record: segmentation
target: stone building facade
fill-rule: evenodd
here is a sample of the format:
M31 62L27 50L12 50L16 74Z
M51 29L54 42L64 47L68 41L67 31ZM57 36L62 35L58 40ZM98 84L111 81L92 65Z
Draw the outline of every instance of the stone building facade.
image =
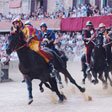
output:
M30 13L35 11L36 10L40 7L43 7L44 12L48 12L51 13L58 9L58 8L65 7L63 8L68 9L70 7L72 8L74 6L78 6L76 5L87 3L91 3L93 5L98 5L101 9L104 6L108 6L106 5L112 6L112 0L0 0L0 13L7 14L8 12L15 13L21 13L30 14Z
M18 14L21 13L29 14L31 11L31 0L0 0L0 13L6 14L5 15L9 13L9 12Z

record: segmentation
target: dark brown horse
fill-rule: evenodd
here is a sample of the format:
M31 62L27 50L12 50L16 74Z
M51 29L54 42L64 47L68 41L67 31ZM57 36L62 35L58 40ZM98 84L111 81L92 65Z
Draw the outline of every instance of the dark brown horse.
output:
M38 79L42 82L40 83L42 84L46 84L44 85L53 91L58 95L60 101L62 102L65 98L65 96L59 92L58 88L57 87L56 79L50 75L49 69L48 65L42 57L35 52L30 49L27 45L27 44L24 40L24 36L22 32L18 32L14 34L9 36L8 41L7 49L6 50L8 55L9 55L14 51L16 51L19 58L20 65L19 68L22 74L24 74L28 88L29 96L29 104L33 101L32 90L32 82L30 82L34 79ZM85 88L80 87L72 77L68 71L63 65L60 61L59 57L53 52L52 53L54 57L53 62L53 63L56 70L64 74L70 81L72 83L82 92L85 92ZM49 83L49 84L47 83L48 81Z

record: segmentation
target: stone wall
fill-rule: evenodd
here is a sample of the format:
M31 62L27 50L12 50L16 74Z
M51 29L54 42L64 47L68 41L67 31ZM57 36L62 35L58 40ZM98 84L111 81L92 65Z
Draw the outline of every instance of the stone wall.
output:
M19 14L20 13L29 14L31 10L31 0L22 0L22 6L19 8L10 8L9 5L10 0L0 0L0 13L4 13L2 14L7 15L9 12Z

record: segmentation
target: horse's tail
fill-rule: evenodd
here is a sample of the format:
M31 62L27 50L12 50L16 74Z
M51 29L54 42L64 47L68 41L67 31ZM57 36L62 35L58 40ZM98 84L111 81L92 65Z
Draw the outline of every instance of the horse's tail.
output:
M58 65L62 65L60 66L66 68L66 66L63 61L56 52L52 51L54 58L54 64L55 62L54 66L57 62Z
M66 68L66 65L60 57L53 51L52 52L56 62L58 62L58 66L60 63L61 67ZM66 84L68 84L68 77L67 79L66 75L64 75L65 77L64 76Z

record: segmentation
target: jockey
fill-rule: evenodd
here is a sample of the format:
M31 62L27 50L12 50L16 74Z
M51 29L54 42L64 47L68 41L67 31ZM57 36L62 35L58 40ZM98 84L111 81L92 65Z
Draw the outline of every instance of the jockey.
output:
M52 56L41 49L40 45L40 41L38 41L38 40L35 33L35 29L31 24L31 23L27 21L27 23L26 21L24 25L22 21L20 20L22 19L17 18L15 19L14 19L12 23L14 27L16 30L17 31L18 30L22 31L25 37L25 41L27 42L30 49L36 52L43 57L48 64L50 63L50 60L52 60Z
M47 27L46 23L41 23L40 28L41 30L40 35L41 41L42 43L46 42L47 44L46 43L45 47L49 47L48 48L53 50L54 51L60 56L61 55L59 51L55 48L55 38L56 40L55 34L52 30L48 30Z
M106 27L104 23L100 23L99 26L98 31L99 29L99 33L102 33L104 38L105 38L107 43L108 42L110 41L110 38L106 29Z
M47 26L46 23L41 23L40 27L41 31L40 35L42 42L46 41L47 43L46 47L51 48L49 49L55 50L55 44L54 46L55 37L55 33L51 30L47 30Z
M90 41L94 40L95 36L96 38L96 33L93 25L91 21L87 21L86 26L86 30L82 33L85 33L83 35L83 39L85 44L86 50L86 62L87 68L86 72L88 73L89 70L90 72L90 68L91 54L94 47L94 44Z
M100 23L99 26L98 31L98 35L100 33L102 36L104 41L102 42L109 45L106 45L105 48L106 54L106 58L108 65L111 61L112 63L111 54L112 56L111 51L111 44L107 44L110 42L110 37L107 30L106 31L106 27L104 23Z

